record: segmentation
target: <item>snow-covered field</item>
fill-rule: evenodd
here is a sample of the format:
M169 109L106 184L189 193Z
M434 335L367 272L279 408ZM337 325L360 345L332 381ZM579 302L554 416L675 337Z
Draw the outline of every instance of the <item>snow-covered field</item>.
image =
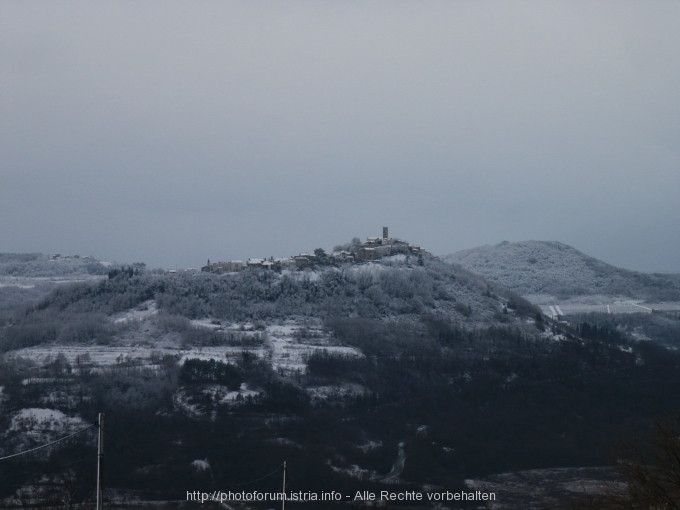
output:
M78 374L78 367L86 367L93 372L117 365L156 368L163 356L171 355L181 363L190 358L206 360L213 359L236 363L246 350L269 362L274 370L284 377L306 372L306 356L320 350L354 356L362 356L361 352L353 348L334 345L319 321L308 319L293 319L271 323L223 323L209 318L193 322L194 327L203 327L226 332L233 331L245 335L258 335L264 341L256 348L229 345L182 347L181 342L169 342L165 336L154 337L156 305L151 301L110 318L113 324L131 323L131 328L123 327L111 345L58 344L37 346L8 352L2 356L6 359L22 359L31 361L41 368L60 358L66 360L76 369L74 377ZM21 381L24 386L42 385L43 395L38 399L33 407L22 409L12 415L9 426L4 433L7 444L15 451L82 428L83 423L78 416L68 416L54 407L67 411L75 406L75 396L64 386L73 383L73 377L59 375L60 388L50 388L58 379L38 368L34 375ZM244 383L237 390L218 385L207 385L198 390L211 402L226 405L234 405L260 394L262 390ZM336 386L322 386L307 389L311 397L315 401L331 398L346 398L363 393L365 389L355 384L343 384ZM204 419L206 410L201 404L197 404L188 388L180 387L173 395L174 409L191 418ZM140 331L145 332L141 343L133 343L140 338ZM2 400L2 388L0 388L0 404Z
M106 278L106 276L94 275L79 275L75 276L41 277L26 277L0 276L0 287L34 288L40 285L55 285L82 282L91 282Z
M539 304L543 313L554 319L563 316L581 314L593 312L611 314L647 313L662 312L676 312L680 313L680 303L675 302L657 303L646 303L641 300L636 300L616 301L595 303L590 300L583 302L579 302L573 299L566 302L554 302L550 304Z
M5 281L0 281L0 288L7 287L15 287L24 289L28 289L35 288L36 284L34 283L21 283L18 281L13 281L9 282Z
M80 345L76 344L60 345L43 345L15 350L5 354L5 358L22 358L31 360L42 366L52 361L61 353L73 365L81 364L104 367L119 364L131 364L143 366L154 366L161 357L168 355L175 356L182 363L188 358L211 359L233 361L240 357L244 347L238 346L200 346L184 347L166 342L155 342L150 338L141 344L137 342L126 342L124 336L112 345ZM221 325L218 321L205 319L198 321L192 321L192 325L225 331L236 331L246 335L251 334L260 334L266 339L261 347L245 349L263 359L270 361L273 368L284 374L298 371L304 373L306 368L305 357L319 350L353 356L363 356L356 348L332 345L327 333L323 331L319 322L290 320L282 323L268 324L260 331L256 331L251 323ZM150 301L133 309L113 317L112 321L116 323L149 321L157 311L154 301Z
M232 347L197 347L186 349L177 348L138 346L134 345L128 346L123 345L109 346L87 345L53 345L27 348L9 352L5 354L5 358L19 357L32 360L37 363L42 365L54 360L57 355L63 354L72 365L83 364L101 366L108 366L125 363L129 364L148 365L156 364L153 358L169 355L177 356L183 361L188 358L211 359L223 359L240 353L243 349Z
M327 335L323 332L318 324L311 327L304 327L304 331L308 338L299 338L301 326L290 323L283 325L273 325L267 327L268 343L264 348L271 357L273 367L285 371L297 371L304 372L306 368L305 357L319 350L323 350L339 354L358 356L363 356L356 348L336 346L331 344Z

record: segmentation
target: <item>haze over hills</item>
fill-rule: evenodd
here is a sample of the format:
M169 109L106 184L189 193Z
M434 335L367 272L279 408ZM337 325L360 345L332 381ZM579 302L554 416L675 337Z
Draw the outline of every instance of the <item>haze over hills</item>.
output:
M487 245L458 252L441 257L444 261L457 264L495 283L525 296L539 294L556 296L562 298L574 296L597 295L623 296L633 298L652 300L678 300L680 296L680 280L676 274L649 274L618 268L587 255L568 245L554 241L528 241L513 243L505 241L496 245Z

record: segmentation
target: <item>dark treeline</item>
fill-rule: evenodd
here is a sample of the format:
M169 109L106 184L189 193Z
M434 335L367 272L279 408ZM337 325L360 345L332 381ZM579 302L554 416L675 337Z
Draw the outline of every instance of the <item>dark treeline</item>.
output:
M656 343L676 348L680 346L680 313L637 313L613 315L601 313L588 313L573 317L573 322L581 324L582 334L605 340L610 337L616 341L621 341L621 337L631 337L643 340L651 340Z
M232 390L239 388L243 380L242 372L236 367L232 365L212 359L208 360L194 359L188 359L183 363L180 373L180 381L185 384L206 383L215 383L223 385Z
M604 324L602 325L592 324L588 322L583 322L577 326L577 331L583 338L592 339L597 339L612 343L623 343L625 340L625 336L622 332L612 325Z

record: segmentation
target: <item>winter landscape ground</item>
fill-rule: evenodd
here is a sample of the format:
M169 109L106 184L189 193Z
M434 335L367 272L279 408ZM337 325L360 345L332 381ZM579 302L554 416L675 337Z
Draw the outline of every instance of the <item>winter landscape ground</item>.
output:
M0 336L0 457L12 455L58 439L90 425L102 411L107 416L107 500L110 505L188 506L187 491L233 490L242 487L274 492L281 482L280 464L286 460L291 492L405 490L424 494L483 491L496 494L497 501L447 502L450 508L542 508L573 504L585 493L596 494L619 481L610 457L621 440L648 431L649 422L678 410L680 326L677 278L673 275L649 275L616 269L562 244L531 242L484 247L448 256L387 256L378 260L346 263L320 256L303 270L274 271L261 268L223 273L149 270L142 265L119 266L88 259L2 254L0 268L3 302ZM50 448L0 462L1 497L6 507L29 508L33 505L91 504L96 456L94 427ZM233 508L269 508L266 504L229 502ZM327 508L329 504L311 501L304 508ZM343 505L356 508L364 504L353 499Z

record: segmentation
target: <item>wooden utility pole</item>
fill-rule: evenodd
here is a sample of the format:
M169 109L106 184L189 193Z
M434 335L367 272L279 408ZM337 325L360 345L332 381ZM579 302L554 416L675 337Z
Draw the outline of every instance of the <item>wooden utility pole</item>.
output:
M284 461L283 466L283 491L282 506L282 510L285 510L286 494L286 481L287 467L287 463L288 462Z
M96 510L103 510L104 472L104 413L99 413L99 425L98 448L97 478L96 501Z

